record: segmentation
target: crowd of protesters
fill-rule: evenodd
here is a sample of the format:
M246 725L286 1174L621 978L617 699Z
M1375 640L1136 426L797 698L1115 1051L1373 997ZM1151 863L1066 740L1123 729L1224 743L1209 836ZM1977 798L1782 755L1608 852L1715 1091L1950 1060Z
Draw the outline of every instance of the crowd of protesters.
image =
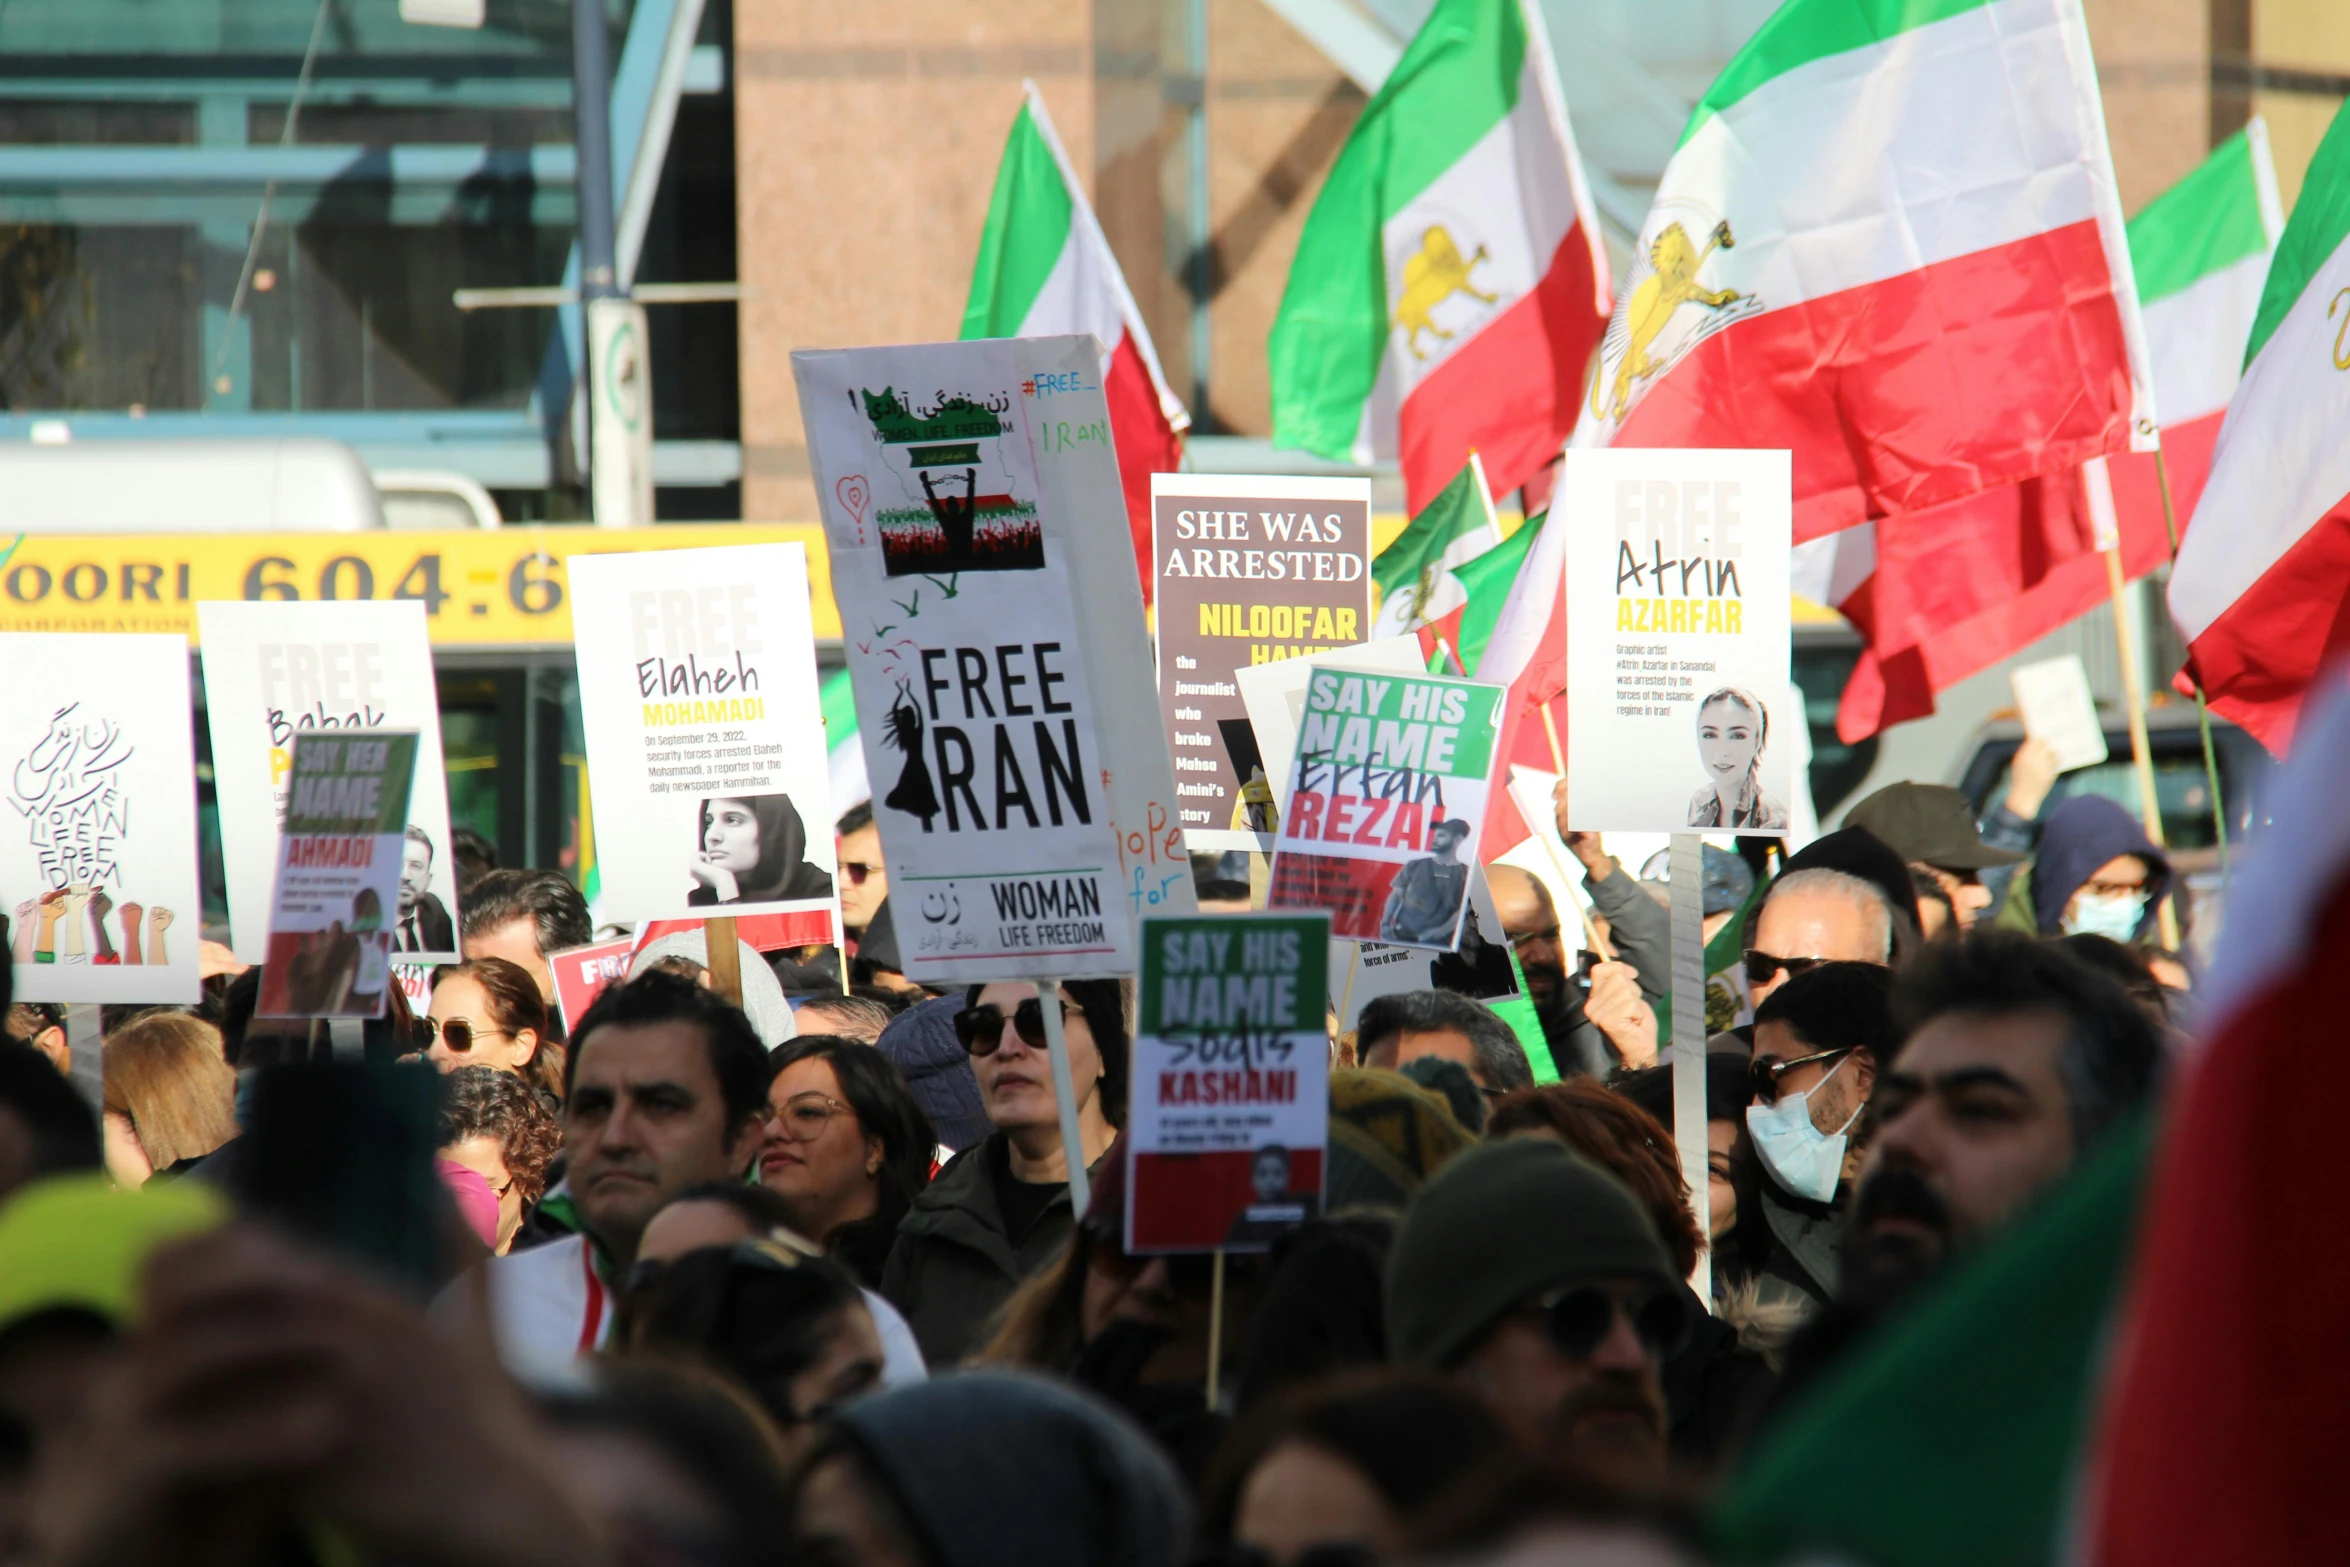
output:
M2030 746L1987 820L1956 789L1895 784L1790 857L1757 840L1705 852L1707 1226L1692 1216L1662 1053L1674 962L1665 900L1592 835L1564 832L1590 906L1568 924L1543 880L1497 864L1489 886L1556 1080L1537 1083L1530 1042L1482 1000L1446 988L1381 996L1334 1025L1323 1207L1262 1254L1133 1255L1123 1242L1132 985L1071 981L1060 1000L1090 1202L1077 1212L1037 987L1004 981L932 996L902 974L870 811L837 824L845 951L743 952L741 1005L717 993L701 932L660 937L567 1028L548 957L594 937L587 903L559 874L468 866L460 955L338 1055L301 1025L254 1017L259 975L208 943L202 1006L108 1010L90 1040L53 1004L7 1004L0 1054L0 1567L401 1561L460 1567L1265 1563L1331 1566L1421 1558L1703 1561L1703 1499L1804 1392L1958 1257L2000 1232L2157 1091L2187 962L2155 941L2181 881L2125 810L2087 794L2046 807L2054 766ZM1232 907L1246 884L1206 859L1203 898Z

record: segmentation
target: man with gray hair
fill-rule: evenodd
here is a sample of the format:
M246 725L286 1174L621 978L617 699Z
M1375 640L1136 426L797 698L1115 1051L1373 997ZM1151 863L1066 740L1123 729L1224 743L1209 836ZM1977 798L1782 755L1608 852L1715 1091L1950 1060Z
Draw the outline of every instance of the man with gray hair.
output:
M1430 989L1378 997L1364 1006L1357 1027L1358 1059L1367 1066L1393 1070L1422 1056L1435 1056L1458 1063L1489 1098L1532 1084L1532 1073L1523 1048L1510 1026L1489 1008L1455 992Z
M1781 875L1771 886L1755 918L1745 966L1751 1001L1758 1006L1792 977L1824 962L1851 961L1888 966L1894 954L1894 912L1883 890L1871 880L1837 869L1804 867Z

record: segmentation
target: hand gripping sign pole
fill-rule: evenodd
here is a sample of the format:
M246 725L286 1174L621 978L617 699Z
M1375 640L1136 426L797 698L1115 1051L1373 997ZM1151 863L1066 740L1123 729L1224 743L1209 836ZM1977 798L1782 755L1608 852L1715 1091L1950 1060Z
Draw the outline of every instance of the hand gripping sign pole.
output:
M1079 1124L1070 1059L1065 1036L1060 985L1056 979L1046 977L1037 982L1061 1137L1068 1169L1068 1182L1074 1220L1082 1222L1089 1208L1090 1187Z

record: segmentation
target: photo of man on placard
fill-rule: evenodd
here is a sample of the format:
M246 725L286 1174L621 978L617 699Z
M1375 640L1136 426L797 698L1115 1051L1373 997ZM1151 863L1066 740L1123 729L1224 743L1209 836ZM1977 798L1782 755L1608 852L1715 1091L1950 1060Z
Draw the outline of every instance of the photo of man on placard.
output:
M436 849L425 829L411 823L406 829L398 891L398 913L393 946L400 952L453 952L457 950L453 921L441 901L428 890Z
M1459 858L1459 848L1469 835L1471 825L1459 817L1447 817L1428 828L1428 855L1406 862L1395 875L1381 920L1378 940L1401 944L1451 947L1467 890L1468 868Z

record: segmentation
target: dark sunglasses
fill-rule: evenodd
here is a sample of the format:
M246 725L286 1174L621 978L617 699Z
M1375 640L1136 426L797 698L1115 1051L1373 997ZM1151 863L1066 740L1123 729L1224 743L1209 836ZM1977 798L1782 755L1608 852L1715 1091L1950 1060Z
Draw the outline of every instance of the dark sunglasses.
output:
M994 1005L978 1005L958 1011L952 1018L957 1038L971 1057L984 1058L994 1053L1001 1043L1006 1014ZM1045 1050L1047 1045L1040 998L1031 998L1018 1003L1009 1019L1020 1040L1032 1050ZM1064 1002L1064 1021L1073 1009L1083 1016L1082 1008L1074 1008Z
M1749 951L1745 957L1745 969L1750 984L1767 984L1782 971L1792 978L1831 960L1814 957L1781 957L1758 950Z
M883 865L841 861L838 866L840 872L852 886L863 886L871 875L884 869Z
M1611 1292L1593 1285L1559 1290L1538 1298L1532 1305L1542 1313L1549 1338L1562 1354L1575 1359L1586 1359L1596 1351L1612 1331L1619 1313L1626 1314L1642 1344L1661 1359L1669 1358L1686 1346L1694 1326L1691 1302L1683 1291L1661 1290L1635 1302L1621 1304Z
M512 1037L512 1030L479 1028L464 1019L435 1020L429 1017L414 1019L417 1036L427 1050L437 1036L452 1055L469 1054L477 1040L494 1037Z
M1750 1072L1754 1098L1760 1103L1775 1103L1778 1096L1778 1084L1785 1074L1797 1067L1832 1060L1848 1053L1856 1047L1840 1047L1784 1060L1768 1057L1758 1058L1751 1063Z

